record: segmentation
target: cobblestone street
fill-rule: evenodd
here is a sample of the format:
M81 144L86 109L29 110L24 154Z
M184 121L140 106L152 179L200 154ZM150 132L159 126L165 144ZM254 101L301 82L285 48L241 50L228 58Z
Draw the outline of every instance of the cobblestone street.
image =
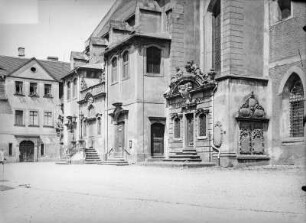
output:
M302 185L306 185L305 170L301 168L280 166L276 167L256 167L240 169L222 169L216 168L186 169L134 166L119 167L115 166L89 165L57 165L53 163L17 163L5 165L5 180L0 184L14 189L0 191L0 222L6 223L11 222L35 222L39 223L46 222L250 222L304 222L306 215L305 207L306 193L300 189Z

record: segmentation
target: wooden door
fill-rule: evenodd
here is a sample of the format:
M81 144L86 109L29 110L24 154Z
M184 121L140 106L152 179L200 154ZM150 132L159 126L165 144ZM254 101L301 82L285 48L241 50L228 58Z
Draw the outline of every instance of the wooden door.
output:
M34 162L34 143L31 141L22 141L19 146L19 149L20 153L19 158L20 162Z
M115 141L114 156L117 157L123 157L124 150L125 146L125 126L124 122L117 124L116 127Z
M151 125L151 155L154 156L163 156L164 154L164 125L160 123L155 123Z
M187 114L186 117L186 122L187 120L186 127L186 131L187 129L186 136L187 136L186 139L187 146L193 146L194 142L193 143L194 135L194 119L193 114Z

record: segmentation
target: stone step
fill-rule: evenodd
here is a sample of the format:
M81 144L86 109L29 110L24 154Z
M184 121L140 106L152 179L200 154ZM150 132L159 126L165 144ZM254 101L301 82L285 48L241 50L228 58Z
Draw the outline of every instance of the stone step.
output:
M140 165L146 166L163 167L181 168L198 168L211 167L216 166L216 164L211 162L204 162L206 163L200 162L166 162L162 161L164 162L145 162Z
M202 160L200 158L194 159L177 158L168 158L170 159L165 159L162 161L167 162L169 161L170 162L202 162Z
M99 163L101 165L109 165L124 166L129 165L129 163L125 161L126 162L121 161L123 162L114 162L110 161L107 161Z
M200 156L198 155L189 155L181 154L178 154L174 155L170 155L169 158L179 158L194 159L200 159Z

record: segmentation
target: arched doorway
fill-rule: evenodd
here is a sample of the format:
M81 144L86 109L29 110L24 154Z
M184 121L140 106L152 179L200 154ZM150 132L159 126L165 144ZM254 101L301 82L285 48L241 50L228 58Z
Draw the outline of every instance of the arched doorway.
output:
M156 156L163 156L164 154L164 132L165 128L164 124L159 123L155 123L151 125L151 152L153 157Z
M34 162L34 143L31 141L22 141L19 145L19 151L20 153L19 158L20 162Z

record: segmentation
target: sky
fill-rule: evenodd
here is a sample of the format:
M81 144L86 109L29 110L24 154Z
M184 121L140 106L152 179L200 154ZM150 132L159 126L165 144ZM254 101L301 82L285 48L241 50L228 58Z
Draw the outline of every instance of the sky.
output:
M45 59L49 56L57 56L59 60L69 62L71 51L83 51L85 42L112 5L115 0L0 0L0 55L14 56L18 56L18 47L25 47L25 56L28 58L35 57L39 59Z

